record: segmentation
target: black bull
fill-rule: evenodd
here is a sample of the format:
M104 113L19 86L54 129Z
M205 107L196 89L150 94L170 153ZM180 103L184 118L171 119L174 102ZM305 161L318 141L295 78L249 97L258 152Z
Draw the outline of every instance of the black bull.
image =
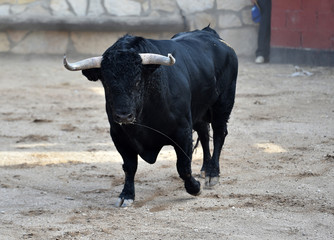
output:
M170 145L174 147L177 157L177 168L180 178L184 180L185 188L189 194L196 195L200 194L200 183L193 178L191 169L192 147L192 130L197 131L203 150L203 164L201 172L205 175L205 182L207 186L212 186L218 183L220 170L219 159L221 151L227 132L227 123L234 104L238 63L237 57L233 49L224 42L213 29L208 27L201 30L176 34L171 40L153 40L127 35L121 38L113 45L98 59L98 63L89 66L77 67L76 63L70 64L64 58L64 66L71 70L81 70L88 79L94 81L101 80L105 91L106 109L110 125L110 135L118 151L123 159L123 169L125 173L125 183L117 204L119 206L126 206L132 203L135 197L134 178L137 169L138 155L148 163L153 164L163 146ZM152 53L164 55L172 52L175 57L176 63L170 55L170 63L145 62L142 53ZM213 130L213 153L211 158L209 146L209 122Z

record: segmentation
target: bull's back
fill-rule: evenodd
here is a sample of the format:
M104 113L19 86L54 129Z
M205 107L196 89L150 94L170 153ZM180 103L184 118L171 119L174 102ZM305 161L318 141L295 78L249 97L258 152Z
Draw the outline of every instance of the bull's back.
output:
M193 122L200 121L210 108L216 101L223 90L224 85L228 84L229 80L222 79L224 68L229 67L232 58L236 58L235 54L232 48L227 45L218 35L215 31L210 28L206 28L206 30L198 30L191 32L179 33L170 40L153 40L152 42L159 50L161 54L166 55L172 52L176 60L176 64L171 67L166 67L165 69L168 76L170 89L175 98L182 98L185 104L190 103L181 111L186 111L190 106Z
M216 102L220 95L224 93L224 88L232 84L233 79L224 77L224 70L226 69L235 68L234 72L237 72L237 66L230 66L235 64L236 56L234 50L227 44L214 32L203 30L181 34L173 39L182 51L182 64L179 65L180 69L179 70L184 72L184 74L188 76L189 85L191 93L191 107L193 122L202 121L204 117L208 114L213 104Z

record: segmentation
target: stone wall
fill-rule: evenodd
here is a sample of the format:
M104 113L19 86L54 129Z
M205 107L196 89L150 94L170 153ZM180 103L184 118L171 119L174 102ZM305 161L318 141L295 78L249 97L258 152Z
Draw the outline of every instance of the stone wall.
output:
M250 15L250 0L43 0L0 0L0 52L20 54L55 54L72 53L96 55L101 54L121 36L128 33L154 39L168 39L177 32L198 29L205 27L209 24L228 42L234 47L238 55L253 56L256 45L257 33L257 25L252 23Z

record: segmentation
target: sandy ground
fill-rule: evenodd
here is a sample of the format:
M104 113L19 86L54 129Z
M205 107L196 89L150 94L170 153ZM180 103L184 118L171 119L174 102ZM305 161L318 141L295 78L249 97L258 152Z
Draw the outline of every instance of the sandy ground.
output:
M174 150L169 147L163 149L156 164L150 165L141 160L136 177L136 201L132 207L125 209L114 208L114 204L122 188L123 180L122 162L113 145L108 133L108 123L104 108L104 97L100 83L89 82L78 72L69 72L62 68L62 56L42 59L35 57L23 59L11 56L0 56L0 103L0 239L217 239L334 239L334 68L304 67L314 75L292 77L296 67L289 65L256 65L246 60L241 60L238 81L236 104L229 123L229 132L221 159L221 182L213 189L204 189L199 197L190 196L186 193L176 171ZM199 147L193 157L193 172L198 178L201 165L202 152Z

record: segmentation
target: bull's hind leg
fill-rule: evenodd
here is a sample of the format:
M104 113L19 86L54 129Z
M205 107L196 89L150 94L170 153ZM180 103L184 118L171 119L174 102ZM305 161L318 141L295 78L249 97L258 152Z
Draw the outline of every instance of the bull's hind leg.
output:
M185 187L187 192L192 195L196 195L195 196L200 194L200 184L192 175L191 167L192 149L192 130L189 126L189 128L179 130L174 139L175 140L174 148L176 152L177 158L177 170L181 179L184 180Z
M205 184L207 187L211 187L215 185L219 182L219 178L220 170L219 160L221 152L227 133L227 123L224 117L222 116L215 116L217 117L213 117L212 125L213 131L213 142L214 148L212 157L208 163L206 164L205 175Z
M211 158L210 150L209 145L209 124L205 122L200 122L196 124L195 124L193 128L197 133L203 150L203 161L200 176L201 178L205 178L205 174L206 166L210 160Z
M227 83L223 89L225 88L225 90L220 96L217 101L212 108L212 123L211 121L213 132L213 142L214 148L212 157L209 162L206 166L206 172L205 185L209 187L216 185L219 181L220 168L219 164L219 160L222 148L224 144L225 138L228 134L227 127L227 123L234 104L235 92L236 83L237 69L232 68L225 72L224 76L230 76L230 78L221 78L228 82ZM228 86L228 88L225 87Z

